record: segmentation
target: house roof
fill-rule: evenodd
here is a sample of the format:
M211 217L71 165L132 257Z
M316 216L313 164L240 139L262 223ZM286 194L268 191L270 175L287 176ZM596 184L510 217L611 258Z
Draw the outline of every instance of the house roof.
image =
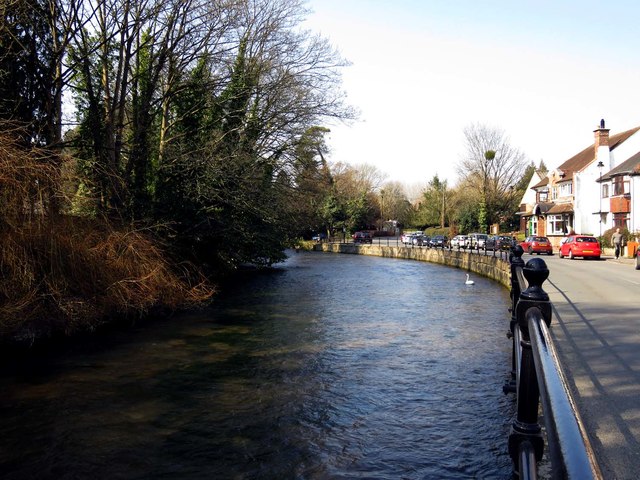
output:
M548 214L552 214L567 213L573 212L573 205L569 203L562 203L560 204L554 204L547 212Z
M531 187L533 189L542 187L548 184L549 182L549 178L546 176L543 178L537 183Z
M554 203L539 202L539 203L534 206L532 212L535 215L542 215L548 213L548 212L554 205Z
M595 141L594 143L569 159L557 168L565 173L564 181L572 178L573 172L580 171L589 165L595 158L594 154L595 146ZM632 135L640 130L640 126L615 135L614 135L609 138L609 148L611 152L618 146L628 139Z
M636 175L640 174L640 151L607 173L606 175L602 176L602 180L609 180L613 177L624 175Z

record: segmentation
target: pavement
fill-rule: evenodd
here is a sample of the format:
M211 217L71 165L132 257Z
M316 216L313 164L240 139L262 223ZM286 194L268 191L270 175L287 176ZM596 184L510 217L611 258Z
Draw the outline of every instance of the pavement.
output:
M543 257L550 270L549 280L543 285L553 304L551 330L570 390L588 435L604 478L608 480L636 480L640 477L640 271L635 269L635 259L622 257L617 259L607 255L600 261L551 257ZM523 255L525 262L529 259L529 255Z

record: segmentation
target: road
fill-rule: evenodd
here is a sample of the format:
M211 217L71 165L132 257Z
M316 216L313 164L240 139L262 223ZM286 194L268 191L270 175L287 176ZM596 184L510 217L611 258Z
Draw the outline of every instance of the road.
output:
M640 270L636 271L631 259L617 260L609 257L600 261L576 259L572 260L542 255L550 270L549 280L543 285L553 304L552 332L576 403L589 435L605 480L640 479ZM522 259L527 262L532 256L525 254Z

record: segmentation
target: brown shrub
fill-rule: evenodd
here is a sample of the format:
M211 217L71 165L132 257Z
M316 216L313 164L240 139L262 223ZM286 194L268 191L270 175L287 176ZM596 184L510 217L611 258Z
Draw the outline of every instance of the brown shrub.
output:
M59 333L70 334L94 329L106 321L121 318L139 317L153 309L172 309L196 305L210 297L213 291L195 270L184 266L179 273L151 236L136 231L117 229L104 223L61 217L57 221L35 227L26 227L12 233L0 232L0 300L0 337L18 339L34 339Z
M142 315L155 308L171 309L200 303L210 297L213 291L194 268L184 265L176 265L149 232L114 225L104 219L88 219L59 215L57 209L59 195L58 158L38 149L22 147L10 131L4 130L0 135L0 339L30 341L60 333L67 335L93 329L110 320Z

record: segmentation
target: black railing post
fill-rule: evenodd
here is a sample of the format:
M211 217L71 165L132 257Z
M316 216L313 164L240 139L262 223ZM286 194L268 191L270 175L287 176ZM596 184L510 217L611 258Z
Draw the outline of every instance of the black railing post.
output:
M515 466L522 468L523 451L532 449L537 462L543 457L544 443L540 426L538 422L538 412L540 401L540 394L528 323L528 315L533 309L537 309L548 326L551 320L551 306L548 295L542 288L542 284L548 277L549 271L543 259L535 258L526 263L522 271L529 285L526 289L520 292L519 299L515 308L516 320L520 335L514 335L514 339L520 339L520 361L517 379L517 415L512 425L509 440L509 452Z
M509 309L511 313L511 319L507 336L512 339L513 346L512 351L512 363L511 380L503 386L503 393L516 393L516 380L517 360L516 356L519 349L516 343L518 338L515 334L515 330L517 322L516 317L516 308L520 295L521 290L520 285L520 281L518 277L518 270L524 268L524 262L521 258L524 252L520 245L514 245L509 252L511 291L510 289L511 305Z
M523 268L525 264L524 260L521 258L524 253L523 249L520 245L516 245L511 248L509 255L509 259L511 276L511 290L510 294L511 300L511 317L510 330L513 335L516 322L516 306L520 297L520 284L517 272L518 267Z

